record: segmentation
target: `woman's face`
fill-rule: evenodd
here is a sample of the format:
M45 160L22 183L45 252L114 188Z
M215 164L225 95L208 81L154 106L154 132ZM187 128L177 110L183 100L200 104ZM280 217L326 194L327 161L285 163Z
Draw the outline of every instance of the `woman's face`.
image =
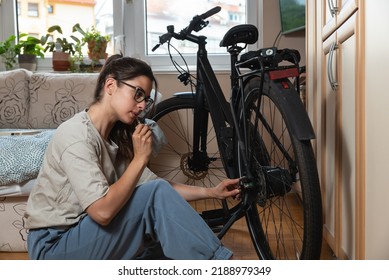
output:
M150 97L150 93L152 88L152 81L148 77L144 76L140 76L130 80L117 81L117 83L114 83L114 90L111 94L111 105L116 115L117 119L124 123L129 124L133 123L138 117L141 112L145 110L147 98ZM145 100L141 101L143 94L145 94L146 98Z

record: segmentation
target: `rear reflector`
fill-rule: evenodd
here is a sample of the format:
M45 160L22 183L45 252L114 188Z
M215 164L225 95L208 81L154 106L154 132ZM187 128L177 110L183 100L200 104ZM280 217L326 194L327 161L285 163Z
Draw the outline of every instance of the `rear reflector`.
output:
M288 69L274 70L269 72L269 76L271 80L275 80L285 78L293 77L297 77L299 76L299 72L297 68L286 68Z

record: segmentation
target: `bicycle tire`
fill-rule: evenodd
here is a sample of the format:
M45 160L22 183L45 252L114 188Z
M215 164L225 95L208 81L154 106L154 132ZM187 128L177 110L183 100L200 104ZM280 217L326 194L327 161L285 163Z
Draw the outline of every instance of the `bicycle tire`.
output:
M195 106L195 102L193 98L172 97L162 101L156 106L153 118L165 133L168 140L168 144L162 148L157 157L151 158L149 165L150 169L161 178L191 185L201 186L209 188L214 187L224 179L228 177L225 172L218 148L215 132L210 117L208 122L207 149L207 154L211 159L207 170L201 171L194 171L189 168L188 161L193 150L193 111ZM202 215L202 216L215 233L219 233L222 227L225 223L230 210L240 202L232 199L225 200L213 199L205 199L207 200L193 201L189 202L195 210ZM206 107L205 110L210 114Z
M297 94L290 83L284 90L276 86L273 81L266 80L260 93L260 76L247 80L244 89L246 108L246 124L250 128L254 128L258 120L257 130L249 129L248 135L249 159L252 165L251 170L256 176L261 176L259 170L263 172L267 186L259 192L258 196L246 213L246 219L254 246L261 259L320 259L322 236L322 205L320 188L315 158L310 140L302 140L298 139L291 128L290 121L294 119L280 104L279 99L284 94ZM267 152L252 151L252 147L256 147L258 138L262 141L259 145L266 146ZM241 117L239 121L242 125L245 120ZM287 160L286 156L290 156L293 162ZM278 146L274 138L279 140ZM264 127L267 122L268 130ZM289 83L288 79L284 83Z

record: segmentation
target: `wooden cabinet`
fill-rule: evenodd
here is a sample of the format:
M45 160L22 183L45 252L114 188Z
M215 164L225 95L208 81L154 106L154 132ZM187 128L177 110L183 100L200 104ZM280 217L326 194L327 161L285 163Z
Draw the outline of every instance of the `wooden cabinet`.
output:
M389 55L384 51L378 53L374 48L388 49L389 41L380 30L387 26L388 18L389 2L381 0L372 1L352 0L345 1L323 0L321 1L307 1L307 51L307 99L308 111L315 127L317 138L314 146L317 158L323 198L324 236L338 258L345 259L389 259L389 253L386 239L377 237L389 236L389 222L386 222L386 215L389 211L389 205L379 196L389 197L389 184L385 178L386 168L389 158L386 146L378 145L384 139L389 143L389 129L376 125L383 122L389 123L389 114L385 113L389 107L389 97L376 90L378 84L382 83L378 77L385 71L386 63L373 63L379 55L383 61L389 62ZM379 140L374 138L373 134L379 134Z
M329 0L321 2L328 2L326 3L321 4L320 11L322 11L322 16L323 18L321 22L321 36L324 40L331 34L335 31L337 24L337 17L339 2L338 0Z

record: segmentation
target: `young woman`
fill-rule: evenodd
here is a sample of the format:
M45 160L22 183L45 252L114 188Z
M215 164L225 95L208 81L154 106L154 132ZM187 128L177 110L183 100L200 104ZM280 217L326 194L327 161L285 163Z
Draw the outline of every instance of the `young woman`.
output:
M88 109L79 113L58 127L47 149L37 181L29 197L26 214L26 226L29 230L28 241L28 250L30 259L124 259L147 258L194 259L230 259L233 253L223 246L211 230L186 201L213 198L221 199L239 195L238 179L228 179L213 188L204 188L166 181L159 178L146 167L152 151L153 134L148 126L138 123L137 119L142 112L152 104L150 93L154 84L156 90L157 84L151 68L140 60L120 55L113 55L108 59L99 76L95 92L95 101ZM162 251L163 255L155 254Z

